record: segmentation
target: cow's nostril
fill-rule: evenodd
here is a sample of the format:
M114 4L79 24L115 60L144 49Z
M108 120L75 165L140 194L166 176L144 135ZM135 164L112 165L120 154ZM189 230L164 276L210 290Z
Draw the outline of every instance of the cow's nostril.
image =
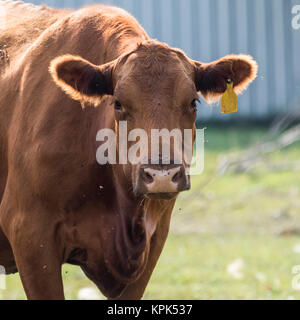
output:
M178 183L182 176L182 172L180 171L178 171L172 178L172 182L174 183Z
M144 178L144 181L149 184L153 182L154 180L151 174L147 172L144 171L144 176L143 174Z

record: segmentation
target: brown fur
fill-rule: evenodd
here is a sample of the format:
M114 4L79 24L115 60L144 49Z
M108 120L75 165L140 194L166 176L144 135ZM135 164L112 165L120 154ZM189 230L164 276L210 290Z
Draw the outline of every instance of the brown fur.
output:
M2 34L0 41L7 43L12 56L11 64L1 76L0 81L0 262L8 272L19 271L28 299L64 299L61 275L61 264L68 263L79 265L87 275L108 298L137 299L141 298L161 252L168 233L171 213L176 199L164 200L150 200L135 192L138 166L124 165L98 165L95 155L98 145L96 138L97 131L103 128L117 129L119 120L128 120L128 129L143 128L149 132L153 128L190 128L195 132L196 111L189 106L199 90L206 98L210 95L218 97L225 91L227 77L233 78L236 91L244 89L256 76L256 63L248 56L230 56L208 64L192 61L181 51L150 39L136 20L123 10L104 6L94 6L75 11L62 11L32 6L24 19L25 5L7 1L2 4L14 23L10 23ZM114 112L114 100L119 100L124 109ZM82 110L81 106L89 106Z
M45 6L35 6L31 4L18 1L5 0L0 3L1 20L0 21L0 49L4 46L9 53L12 62L17 56L17 54L24 50L28 46L46 29L67 13L67 11L57 10L49 8Z

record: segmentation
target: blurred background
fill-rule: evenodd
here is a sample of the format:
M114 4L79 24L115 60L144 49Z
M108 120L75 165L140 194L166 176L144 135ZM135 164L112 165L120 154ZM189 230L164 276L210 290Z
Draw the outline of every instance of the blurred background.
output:
M103 0L100 3L115 5L124 8L136 17L151 37L183 49L191 58L206 62L214 60L231 53L251 54L258 61L259 71L257 79L239 99L239 110L237 114L220 115L220 106L199 105L197 126L205 129L205 168L203 174L192 178L192 190L181 195L174 210L170 234L161 257L145 293L145 299L300 299L300 62L300 17L298 29L292 27L293 7L300 4L299 0ZM63 270L66 298L71 299L104 298L77 267L65 266ZM7 276L6 290L0 292L0 297L7 299L25 299L18 275ZM85 0L32 0L31 3L61 8L78 8L98 1Z

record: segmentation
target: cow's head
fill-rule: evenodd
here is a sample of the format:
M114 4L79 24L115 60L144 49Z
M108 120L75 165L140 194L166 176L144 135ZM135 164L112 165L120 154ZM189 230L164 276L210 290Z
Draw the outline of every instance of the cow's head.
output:
M249 55L230 55L210 63L203 63L191 60L181 50L170 48L165 44L152 40L143 42L134 50L109 63L97 66L77 56L61 56L53 60L50 67L50 71L56 83L60 87L72 98L83 103L88 102L98 106L102 95L110 95L114 98L111 106L114 110L117 130L120 120L127 121L127 131L138 128L143 129L147 134L148 148L137 149L138 162L121 166L136 195L146 195L147 197L169 199L190 187L189 177L186 170L188 166L178 145L171 138L170 151L170 163L165 163L163 155L156 153L157 159L151 158L153 147L150 142L152 129L166 129L170 132L174 129L182 133L184 129L193 129L193 140L195 136L195 124L198 95L199 91L204 99L210 103L217 101L226 89L226 84L229 78L233 81L235 92L239 94L256 78L257 64ZM129 149L135 141L126 145ZM182 158L182 163L178 164L178 158ZM161 138L159 144L163 144Z

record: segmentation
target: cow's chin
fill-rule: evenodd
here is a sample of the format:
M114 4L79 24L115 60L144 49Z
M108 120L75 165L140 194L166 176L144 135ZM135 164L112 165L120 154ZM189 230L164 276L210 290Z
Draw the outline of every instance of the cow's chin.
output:
M175 199L178 195L180 193L176 192L170 192L168 193L151 193L145 194L145 197L149 199L158 200L170 200Z

